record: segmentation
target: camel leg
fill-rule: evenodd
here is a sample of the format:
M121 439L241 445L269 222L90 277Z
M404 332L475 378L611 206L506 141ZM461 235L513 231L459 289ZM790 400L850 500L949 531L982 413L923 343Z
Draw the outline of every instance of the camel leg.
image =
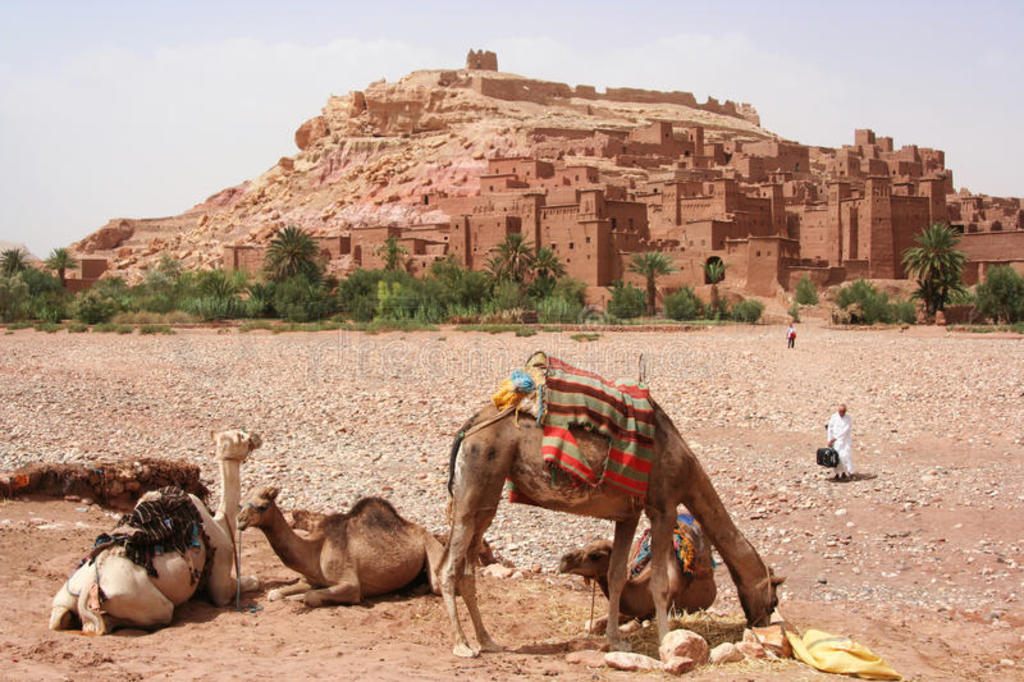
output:
M304 580L299 580L298 582L268 591L267 596L268 601L275 601L299 594L302 594L313 589L311 585Z
M358 582L342 582L326 588L311 590L305 593L303 600L306 605L313 608L331 604L358 604L361 600L361 589Z
M608 597L609 598L607 624L619 624L621 594L626 580L628 555L633 536L639 521L639 516L634 518L616 523L612 550L609 561L608 576ZM630 648L622 641L618 626L607 627L606 634L611 650L625 651Z
M499 652L505 650L502 646L493 640L486 630L482 620L476 595L475 568L482 546L483 535L493 519L497 507L477 512L476 529L473 540L470 544L471 560L467 562L468 569L463 577L462 586L462 594L474 628L476 636L483 652Z
M455 598L457 592L461 594L469 612L481 647L487 650L501 650L484 629L476 601L475 582L475 557L471 558L471 551L478 551L480 544L479 539L495 514L505 474L497 471L476 487L455 486L453 505L453 521L447 549L442 562L440 574L441 589L455 638L453 653L460 657L476 657L481 651L471 648L460 623Z
M676 519L675 508L665 509L648 507L647 512L651 522L651 575L649 587L654 602L660 642L668 632L667 606L670 599L667 562L673 550L672 537Z
M426 559L426 566L431 590L433 594L440 594L442 593L439 575L444 555L444 546L439 542L429 533L425 531L423 533L424 550Z

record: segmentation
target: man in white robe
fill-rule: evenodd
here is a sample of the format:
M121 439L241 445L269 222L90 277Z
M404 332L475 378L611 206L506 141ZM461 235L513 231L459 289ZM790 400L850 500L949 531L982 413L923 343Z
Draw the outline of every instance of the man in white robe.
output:
M854 476L854 468L852 456L852 419L847 413L845 404L841 404L829 420L827 428L828 445L836 450L839 456L839 462L835 469L835 480L846 480Z

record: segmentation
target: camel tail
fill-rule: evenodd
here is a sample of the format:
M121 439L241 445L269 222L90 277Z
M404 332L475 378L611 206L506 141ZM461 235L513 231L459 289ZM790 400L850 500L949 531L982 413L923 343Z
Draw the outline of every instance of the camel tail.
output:
M461 444L468 430L478 418L479 412L470 418L462 425L451 446L449 457L449 469L447 483L447 488L450 500L452 498L455 466Z
M465 431L463 428L456 436L451 447L449 457L449 469L447 483L447 490L450 498L452 497L455 466L460 448L465 435Z

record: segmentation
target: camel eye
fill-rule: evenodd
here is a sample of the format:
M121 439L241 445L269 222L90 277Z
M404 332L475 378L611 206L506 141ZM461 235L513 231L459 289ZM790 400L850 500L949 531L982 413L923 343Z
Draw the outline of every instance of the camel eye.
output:
M587 557L589 561L596 562L601 560L602 556L600 553L590 553Z

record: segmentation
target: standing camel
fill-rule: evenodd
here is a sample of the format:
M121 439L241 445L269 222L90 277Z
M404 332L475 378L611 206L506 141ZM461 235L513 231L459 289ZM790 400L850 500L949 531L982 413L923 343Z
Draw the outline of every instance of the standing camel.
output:
M477 602L474 568L471 560L495 514L506 478L510 480L518 492L544 508L615 521L615 532L608 574L608 623L619 623L619 601L626 578L626 558L642 509L651 521L651 585L660 638L668 632L667 606L669 598L668 571L677 506L684 503L727 563L749 625L765 625L777 604L776 587L780 582L737 528L699 462L662 409L651 399L655 419L654 452L646 498L636 498L609 486L574 485L562 475L553 481L542 455L543 429L527 416L514 417L515 407L501 411L490 405L465 422L451 449L449 483L452 523L448 545L441 567L442 594L455 636L454 655L471 658L483 651L501 651L484 627ZM581 452L598 477L602 474L609 441L584 429L572 429ZM472 621L480 649L470 648L458 617L455 594L461 594ZM617 627L608 627L607 636L612 649L625 648Z
M49 627L53 630L69 629L77 618L81 622L83 631L103 635L118 627L155 628L167 625L172 621L174 608L192 597L205 579L205 589L212 603L218 607L227 604L236 592L236 582L232 575L235 551L235 518L240 496L240 465L262 442L260 436L241 430L210 432L220 465L222 494L218 509L212 514L203 502L193 495L188 496L201 525L184 551L167 551L151 556L152 573L128 557L124 538L137 530L132 528L119 528L109 537L121 539L93 552L60 589L53 599ZM163 493L154 491L143 496L136 507L144 503L159 503ZM255 577L247 577L240 582L242 591L257 589L259 582Z

